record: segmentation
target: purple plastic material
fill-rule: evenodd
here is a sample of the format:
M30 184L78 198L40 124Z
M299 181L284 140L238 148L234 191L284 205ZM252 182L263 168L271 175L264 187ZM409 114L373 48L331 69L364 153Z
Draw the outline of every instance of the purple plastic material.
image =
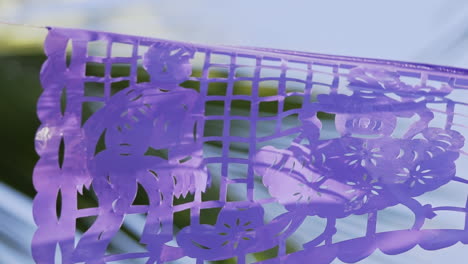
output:
M38 116L42 123L36 135L36 149L40 157L34 172L34 184L38 192L34 202L34 218L38 226L32 243L33 257L38 264L53 263L60 251L60 263L102 264L117 261L142 261L134 263L171 263L182 258L190 263L236 258L237 263L255 262L255 253L273 249L260 263L304 263L329 264L336 258L350 264L369 257L376 249L391 255L405 252L417 245L427 250L438 250L459 242L468 243L468 206L465 199L458 205L434 206L425 195L450 184L467 185L466 164L468 159L464 136L468 135L468 71L456 68L258 48L198 45L149 38L71 29L50 28L45 44L46 61L40 74L44 90L38 102ZM127 216L139 214L145 219L136 235L143 250L113 253L109 246L123 227ZM410 226L402 230L379 231L380 212L396 205L406 207L412 214L404 219ZM337 221L353 215L366 215L366 228L362 236L336 242ZM286 251L288 240L308 219L323 219L327 223L293 252ZM463 228L430 229L424 225L442 211L455 212L466 223ZM174 228L175 214L187 211L190 223ZM88 193L96 198L97 206L82 206L78 198ZM147 204L134 204L139 185L149 198ZM124 76L115 76L112 69L115 65L127 66L130 71ZM103 68L101 76L90 76L86 69L90 65ZM92 219L88 228L79 232L77 223L84 219ZM215 222L207 223L203 220L206 211L215 212ZM88 93L89 83L101 86L101 93ZM140 82L137 75L147 72L150 82ZM114 56L118 46L127 50L127 54ZM213 150L213 141L221 145L221 154ZM96 50L91 44L101 44L101 53L93 54ZM85 118L85 109L90 102L92 113ZM113 91L117 83L125 83L124 89ZM247 111L241 112L236 107L241 103ZM271 210L271 205L281 208L280 213ZM67 48L71 46L71 57L67 60ZM242 144L247 152L235 151ZM206 108L214 103L218 105L208 112ZM98 149L101 140L106 147ZM199 89L187 88L187 83ZM208 197L211 189L217 193Z

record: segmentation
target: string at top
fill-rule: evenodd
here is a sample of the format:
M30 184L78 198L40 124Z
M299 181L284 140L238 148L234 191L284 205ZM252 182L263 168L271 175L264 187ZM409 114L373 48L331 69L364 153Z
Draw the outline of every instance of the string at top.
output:
M0 24L10 26L28 27L33 28L45 29L49 29L49 27L43 26L32 25L28 24L18 23L4 21L0 21Z

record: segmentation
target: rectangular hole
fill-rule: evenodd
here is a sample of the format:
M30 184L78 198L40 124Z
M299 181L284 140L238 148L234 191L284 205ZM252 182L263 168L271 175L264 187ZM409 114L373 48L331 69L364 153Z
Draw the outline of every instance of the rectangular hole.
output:
M107 42L103 41L91 41L89 42L88 43L87 50L88 56L107 57Z
M112 56L115 57L132 57L133 55L133 49L134 45L133 44L129 44L123 43L114 42L112 45Z
M233 116L250 116L251 106L251 102L246 100L232 100L231 103L231 108L230 115Z
M230 136L247 137L249 137L250 133L250 121L248 120L231 120L230 125Z
M216 225L214 224L216 224L219 213L221 210L221 208L209 208L205 209L201 209L200 212L200 224Z
M130 76L130 65L126 64L113 63L111 69L111 77L126 77Z
M203 158L220 157L222 156L222 141L206 141L203 145Z
M104 97L105 93L104 87L104 83L98 82L85 82L84 85L84 96L97 97Z
M234 183L232 184L228 184L227 189L227 200L230 201L243 201L247 200L247 185L244 183Z
M138 48L138 56L143 57L147 52L149 48L149 46L145 46L139 45Z
M224 121L222 120L206 120L205 122L204 131L204 135L205 137L214 136L222 136L223 134L223 127Z
M221 67L210 67L209 70L208 74L208 78L228 78L229 76L229 68Z
M112 82L111 85L111 96L112 96L121 91L129 87L130 86L130 82L128 81L122 81L118 82Z
M88 62L86 65L86 76L104 77L105 75L105 64L99 63Z
M259 107L259 117L267 117L276 116L278 113L278 101L269 101L265 102L260 102Z
M251 78L255 76L255 72L256 68L254 67L237 67L235 70L235 77L240 78Z
M210 58L210 63L213 64L230 64L231 60L231 56L227 54L211 53Z
M231 142L229 146L229 157L234 158L239 158L248 159L249 151L249 143L239 142Z
M217 100L209 100L211 101L206 101L205 108L205 115L208 116L223 116L224 114L225 105L225 101Z
M282 121L281 130L287 130L293 128L299 127L302 125L300 121L299 122L298 114L292 114L283 118Z
M261 68L260 73L260 78L280 78L282 73L282 70L280 69L264 68Z
M289 78L293 78L303 80L307 80L307 78L308 72L304 71L294 70L288 70L286 73L286 77Z
M276 120L258 120L257 122L256 137L259 138L270 136L274 134L275 133L275 129L277 122Z
M299 109L302 107L303 101L304 100L303 96L286 96L284 102L283 111L285 111L293 109Z
M236 63L237 65L248 66L255 66L256 64L256 57L242 56L237 56L236 59Z
M260 97L264 97L278 95L279 83L279 81L276 81L271 80L267 81L263 81L259 82L259 95Z
M322 73L314 72L313 77L313 81L316 82L326 84L331 86L333 82L335 76L331 74L326 74Z
M245 179L247 178L248 168L248 164L230 163L228 166L228 178L231 179Z
M286 93L294 93L292 92L300 93L304 93L306 84L302 82L292 81L286 81Z
M205 61L206 54L201 52L195 52L193 59L191 60L192 68L192 72L191 76L194 77L202 77L203 72L202 72Z
M233 94L236 95L251 95L252 93L252 81L235 81L233 87Z
M209 82L208 85L208 95L215 96L225 96L227 93L227 85L229 85L225 82Z

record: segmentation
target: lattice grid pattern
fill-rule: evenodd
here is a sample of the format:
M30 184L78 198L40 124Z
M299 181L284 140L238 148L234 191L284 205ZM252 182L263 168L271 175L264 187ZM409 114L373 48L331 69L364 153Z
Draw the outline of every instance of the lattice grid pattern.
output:
M202 263L226 259L240 263L294 263L313 258L318 263L331 263L335 258L352 263L366 258L378 248L386 254L403 253L417 244L426 249L433 250L468 241L468 222L466 200L467 166L468 158L463 136L468 135L468 79L465 70L444 67L263 49L206 46L106 33L55 28L50 30L44 47L48 57L40 74L44 91L38 103L38 115L42 123L36 135L36 148L40 158L34 174L34 183L38 193L34 202L34 215L38 228L33 241L33 255L37 263L52 263L60 251L61 263L192 263ZM399 204L409 208L414 218L408 228L381 232L378 228L380 212ZM364 236L346 240L338 238L339 220L355 216L365 216ZM461 203L436 206L429 195L453 183L466 192ZM437 232L425 227L443 211L457 212L465 225L458 229L438 227ZM296 235L306 222L316 217L326 221L320 232L302 241ZM138 237L139 247L118 251L119 229ZM141 230L131 231L125 221L132 215L139 215ZM135 204L135 197L140 197L139 184L147 194L145 204ZM174 228L179 215L188 215L190 221ZM96 204L80 202L84 195L92 196ZM295 237L300 245L290 246ZM71 53L67 59L67 44Z

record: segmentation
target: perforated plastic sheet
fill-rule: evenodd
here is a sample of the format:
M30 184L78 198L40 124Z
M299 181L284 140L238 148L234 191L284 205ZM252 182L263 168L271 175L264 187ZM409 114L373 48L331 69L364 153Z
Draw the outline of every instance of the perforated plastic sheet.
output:
M417 245L426 250L436 250L451 246L458 242L468 243L467 168L468 154L464 143L468 130L468 71L447 67L256 48L197 45L149 38L71 29L51 28L45 43L46 60L41 71L41 80L44 90L38 102L38 116L42 123L36 135L36 149L40 157L34 172L34 184L38 192L34 202L34 217L38 227L32 243L34 260L38 263L202 263L226 259L240 263L299 263L313 259L316 264L332 263L338 257L342 262L353 263L365 259L378 249L386 254L393 255L405 252ZM344 239L340 232L340 220L358 216L365 221L359 236ZM435 225L433 221L447 212L464 224L457 227ZM122 232L133 237L140 245L117 249ZM379 222L404 222L401 229L381 230ZM410 212L403 217L385 212L398 207ZM448 187L457 192L454 200L447 196ZM310 221L316 221L310 230Z

